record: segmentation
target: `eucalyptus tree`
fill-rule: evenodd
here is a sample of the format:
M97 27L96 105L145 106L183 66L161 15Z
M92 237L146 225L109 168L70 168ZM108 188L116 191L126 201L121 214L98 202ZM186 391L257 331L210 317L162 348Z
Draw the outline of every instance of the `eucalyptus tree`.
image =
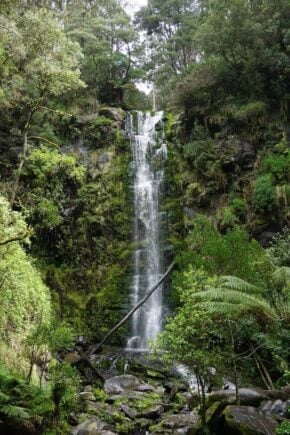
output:
M148 70L149 77L153 78L157 83L160 92L162 89L164 94L168 93L170 86L167 80L175 80L191 63L195 63L198 56L197 47L195 41L195 33L197 28L199 17L199 7L196 1L188 0L148 0L148 6L142 8L136 15L136 22L142 30L146 31L150 49L150 60L144 65Z
M100 0L85 2L81 0L75 0L68 3L65 27L68 36L73 40L78 41L82 48L85 57L82 70L82 76L87 85L90 92L94 97L102 102L122 105L124 90L137 73L135 66L136 62L134 55L135 48L134 44L137 39L137 34L134 30L129 17L122 8L117 0L104 1Z

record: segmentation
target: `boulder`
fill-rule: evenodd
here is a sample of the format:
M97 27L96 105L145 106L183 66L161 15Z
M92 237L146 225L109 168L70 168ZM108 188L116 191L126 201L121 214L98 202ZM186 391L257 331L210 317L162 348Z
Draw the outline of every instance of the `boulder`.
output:
M121 411L128 417L131 419L132 419L136 418L137 414L138 413L127 405L125 404L121 404L120 407Z
M283 417L285 411L284 406L284 402L283 404L282 400L278 399L272 405L270 412L271 415L275 415L281 417Z
M103 404L100 402L98 402L86 400L83 403L83 409L88 413L98 414L102 409L103 408Z
M244 406L230 405L225 408L220 417L219 422L219 429L218 433L222 433L224 435L275 435L278 424L273 418L261 414L256 408L249 406Z
M110 378L105 381L104 389L107 394L119 394L123 393L127 391L133 390L140 386L140 382L138 378L132 375L120 375L122 376L117 376Z
M104 433L104 431L111 431L112 429L111 425L107 424L107 423L102 421L97 417L93 417L77 426L71 431L71 435L99 435Z
M75 413L73 412L71 412L68 416L67 421L68 419L68 423L72 426L77 426L79 423L79 421Z
M84 401L86 400L87 401L96 401L96 399L93 393L89 391L84 391L80 393L79 394L79 398Z
M261 413L265 414L266 415L270 415L274 416L279 419L288 418L289 412L288 414L288 410L290 405L290 400L286 401L284 401L280 399L275 399L277 400L267 400L269 401L263 403L260 408Z
M167 416L161 421L161 426L165 428L166 429L170 429L175 431L174 433L181 433L176 431L181 428L193 429L199 419L197 412L191 412L187 414L175 414Z
M150 385L145 383L140 385L134 390L138 391L143 392L153 392L155 388Z
M153 405L145 409L140 415L141 417L154 420L160 417L160 416L164 411L164 409L162 405L158 404L154 405Z

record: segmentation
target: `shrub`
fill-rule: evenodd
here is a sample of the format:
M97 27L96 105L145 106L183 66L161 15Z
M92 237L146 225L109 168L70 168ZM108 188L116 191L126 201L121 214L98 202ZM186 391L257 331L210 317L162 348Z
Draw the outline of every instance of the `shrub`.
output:
M282 422L276 430L276 434L279 435L289 435L290 431L290 423L289 419L287 422L286 420Z
M270 173L273 177L275 182L280 183L287 183L290 178L290 154L289 152L281 154L272 153L263 160L261 167L263 173Z
M268 212L272 211L277 204L277 200L275 188L274 188L271 175L263 175L259 177L254 181L253 194L253 204L256 210L260 212Z

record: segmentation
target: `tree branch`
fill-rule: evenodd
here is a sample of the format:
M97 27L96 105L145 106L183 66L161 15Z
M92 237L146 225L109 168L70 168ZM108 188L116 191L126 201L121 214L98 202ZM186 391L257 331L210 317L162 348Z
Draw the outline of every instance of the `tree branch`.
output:
M29 232L27 232L27 233L13 237L2 242L0 240L0 246L3 246L16 241L20 241L23 240L29 236Z
M135 307L133 307L125 317L109 331L99 344L96 345L87 353L86 358L88 359L95 353L99 350L100 350L103 345L111 336L114 332L118 329L137 311L148 299L158 288L167 277L173 269L175 265L175 262L173 261L167 270L157 283L153 285L145 296Z
M41 140L46 142L52 145L57 147L57 148L61 147L59 145L45 138L38 136L29 136L28 139L32 139Z

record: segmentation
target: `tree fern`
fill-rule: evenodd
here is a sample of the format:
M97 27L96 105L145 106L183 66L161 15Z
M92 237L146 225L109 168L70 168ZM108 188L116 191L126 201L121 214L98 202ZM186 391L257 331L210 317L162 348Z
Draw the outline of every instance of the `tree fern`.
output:
M210 288L204 291L201 291L194 294L193 297L195 301L200 301L207 304L207 309L217 309L216 305L212 306L212 303L227 303L229 309L229 305L238 306L240 311L251 310L258 310L268 317L272 319L278 319L277 315L275 311L268 302L264 299L255 295L248 294L239 290L232 289L228 288Z
M245 293L252 293L257 294L261 293L261 289L255 285L252 284L240 278L233 276L222 276L221 279L221 287L229 288L235 290Z

